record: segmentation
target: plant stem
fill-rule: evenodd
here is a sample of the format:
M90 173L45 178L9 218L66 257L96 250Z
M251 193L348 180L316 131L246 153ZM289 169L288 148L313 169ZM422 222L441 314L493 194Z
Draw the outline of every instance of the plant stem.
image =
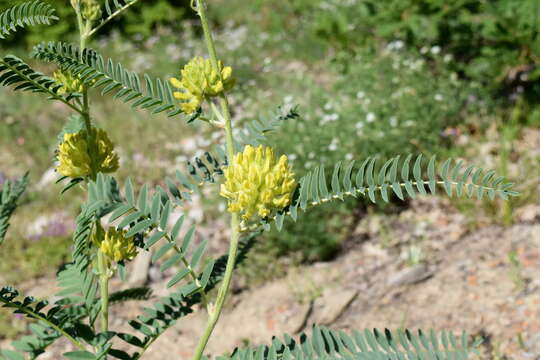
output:
M234 213L231 216L231 237L227 263L223 281L219 289L215 304L209 313L207 325L199 341L192 359L199 360L203 354L209 339L218 321L230 287L237 254L240 231L240 223L238 214ZM204 0L197 0L197 9L200 17L206 43L209 52L212 65L217 74L221 77L221 71L219 65L214 42L209 27L205 8L206 4ZM220 94L220 103L225 122L226 143L228 162L231 163L234 157L235 149L232 131L232 124L229 106L225 93Z
M101 321L101 331L103 332L108 331L108 318L109 316L108 311L109 303L108 284L110 276L109 275L109 270L107 264L107 260L105 256L101 250L98 250L97 257L98 255L99 284L100 282L100 295L101 309L100 313Z
M101 332L108 331L109 315L109 294L108 287L110 276L107 260L104 253L99 249L97 249L97 255L99 276L100 296L101 307L100 312ZM83 92L83 102L82 113L87 133L87 138L88 148L91 165L91 171L90 178L95 181L97 174L97 166L95 160L96 149L97 145L95 140L92 136L91 122L88 89L84 85ZM82 61L91 29L91 22L83 19L81 12L80 5L75 8L79 28L80 42L79 56ZM99 234L104 232L98 220L95 231Z

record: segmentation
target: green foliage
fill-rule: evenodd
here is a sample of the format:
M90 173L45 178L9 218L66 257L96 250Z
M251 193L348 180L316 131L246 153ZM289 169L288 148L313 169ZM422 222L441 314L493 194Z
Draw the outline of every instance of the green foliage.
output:
M146 84L142 86L140 76L111 59L107 60L86 46L92 35L138 1L134 0L105 0L105 18L93 24L82 19L79 7L75 5L80 31L80 46L53 42L36 46L33 53L35 59L53 63L80 79L84 85L80 94L64 96L58 93L60 85L13 55L5 56L0 62L0 84L14 89L46 94L74 111L61 133L88 130L86 142L72 156L91 169L88 177L69 179L61 192L73 191L76 184L82 184L87 198L80 209L73 234L72 259L58 271L58 300L53 304L20 295L17 290L7 287L0 289L0 301L4 306L33 320L30 334L13 343L15 351L5 350L0 353L0 359L23 360L27 353L32 359L43 353L47 347L62 336L78 349L62 354L69 359L140 359L153 342L177 321L195 310L195 304L202 304L208 310L208 324L195 350L194 360L199 360L218 320L230 287L233 271L247 256L257 237L274 222L280 230L287 215L295 220L306 210L336 200L361 197L377 202L436 193L442 188L449 195L506 199L517 194L505 179L475 166L464 167L461 161L446 160L438 170L434 155L426 164L422 156L393 157L381 165L366 147L360 167L352 160L321 159L334 168L330 172L325 165L312 166L300 179L293 201L273 218L262 219L251 228L243 228L237 213L231 214L231 238L229 253L216 259L206 256L207 239L197 240L195 225L188 225L185 214L172 218L195 195L204 195L199 188L218 183L236 150L243 144L269 143L267 136L281 125L300 123L297 133L302 136L306 129L294 107L281 109L275 114L248 123L244 132L233 134L226 89L219 93L220 110L212 106L214 115L221 121L211 124L225 129L226 150L218 146L214 155L208 152L188 163L186 172L175 170L175 178L165 177L160 185L150 187L146 184L136 190L129 176L121 188L115 177L96 172L94 164L96 151L90 129L97 124L97 117L91 110L88 90L101 89L101 95L119 99L133 108L150 110L150 115L165 113L171 118L181 112L166 81L145 76ZM244 359L339 358L360 357L370 359L392 358L415 359L467 358L479 342L469 345L467 334L462 334L460 345L454 335L445 332L413 335L408 331L386 332L372 331L356 332L351 335L314 326L311 337L301 336L298 344L287 335L284 343L275 338L271 346L235 351L231 357ZM128 322L132 329L131 333L119 333L109 329L109 305L117 302L147 300L151 294L147 288L130 288L109 295L109 279L116 274L125 281L126 262L107 259L102 249L105 216L110 225L121 231L129 245L147 250L153 247L152 261L160 266L160 272L174 271L166 286L174 290L144 309L142 313ZM1 230L5 233L7 221L26 182L24 177L18 186L6 185L2 193ZM215 74L220 71L206 16L206 2L199 0L189 2L200 17ZM27 12L11 12L9 21L26 23ZM137 349L132 353L114 348L120 339ZM221 282L216 297L210 291ZM382 124L378 131L386 130L389 126ZM434 115L427 109L426 118ZM263 181L261 187L273 182ZM344 71L354 71L345 65ZM286 141L297 141L291 136Z
M25 190L28 183L28 173L19 180L15 182L12 182L8 180L5 181L1 190L0 191L0 246L5 238L9 225L9 220L11 216L17 207L17 203L19 199Z
M19 292L15 289L11 287L5 287L0 289L0 302L4 308L12 308L15 313L21 314L38 321L31 327L32 335L26 336L13 343L14 347L19 351L28 353L34 358L45 351L43 350L62 335L72 339L80 338L89 335L85 333L90 330L79 322L79 318L68 311L66 311L59 305L51 307L45 312L48 302L43 300L38 300L32 297L28 296L21 298ZM19 359L23 358L21 354L3 349L0 353L7 359Z
M108 8L111 13L133 2L134 3L127 15L116 22L118 29L129 35L134 35L147 37L152 35L156 28L161 25L172 25L173 21L183 17L186 12L187 3L179 4L171 0L146 0L142 1L120 0L99 0L102 6L104 18L110 15ZM68 0L65 1L48 1L57 9L56 16L63 20L51 26L28 29L20 33L13 41L25 40L29 43L46 40L56 40L69 38L77 28L77 24L76 19L72 16L73 10ZM18 0L0 0L0 11L16 4L17 5L30 1ZM111 26L106 26L103 32L108 33L114 28Z
M148 76L144 76L146 87L142 87L140 78L136 73L127 71L122 65L113 63L111 59L105 61L102 56L93 51L85 51L81 59L78 48L73 45L62 43L51 43L35 46L33 53L34 57L43 60L54 62L60 67L69 71L75 76L79 76L86 86L102 89L101 94L106 95L114 92L114 98L131 104L132 108L139 108L150 110L154 114L165 112L170 117L180 114L182 110L176 105L172 95L172 91L168 81L163 81L159 79L153 80Z
M48 95L50 100L51 99L62 101L76 111L80 111L76 106L69 103L69 96L65 97L58 92L62 85L57 83L54 79L34 70L22 60L15 56L11 55L7 55L2 59L0 59L0 85L13 87L15 91L28 91L38 93L43 93Z
M366 45L376 46L375 41L383 39L388 42L398 39L403 40L406 44L419 49L423 48L423 53L442 51L453 55L457 68L468 76L496 90L510 86L525 85L532 95L538 92L540 43L540 26L538 15L540 6L536 0L497 0L493 1L463 0L449 2L442 0L405 0L348 2L336 0L332 1L315 1L305 5L302 0L293 2L310 18L313 32L333 46L353 52Z
M4 39L8 35L17 31L17 27L23 28L29 25L50 25L52 21L58 20L58 18L55 14L54 8L48 4L39 0L35 0L22 3L16 6L10 8L1 13L0 14L0 39Z
M320 165L299 180L300 184L295 202L285 211L275 217L276 226L279 230L282 226L286 214L297 220L300 211L337 199L342 200L346 197L352 197L363 196L376 203L379 196L384 202L388 202L393 194L402 201L407 197L414 198L418 195L437 194L437 187L442 187L448 195L460 197L465 196L481 199L486 196L493 200L497 197L505 200L519 194L511 189L514 184L506 182L503 176L497 176L493 170L488 171L472 165L464 168L462 160L455 162L451 159L446 160L437 172L434 155L426 165L421 154L413 160L413 155L409 155L401 162L399 156L387 160L382 166L377 167L377 157L369 157L364 160L359 168L354 170L355 160L336 163L330 176L326 177L326 168Z
M459 79L456 74L437 64L431 64L403 49L386 49L376 52L366 51L354 56L348 55L333 67L344 74L328 89L318 87L314 82L311 101L324 104L323 108L311 109L301 108L302 121L288 122L277 132L288 136L275 136L271 142L284 153L295 155L294 168L301 175L313 168L317 161L334 163L342 159L351 158L356 154L377 154L383 157L390 157L397 153L420 152L427 154L440 154L447 146L451 138L445 136L445 130L460 124L465 113L477 111L475 105L466 103L469 96L484 100L483 94L473 84ZM437 75L437 81L432 80Z
M341 359L358 358L370 360L381 359L424 359L428 360L451 359L467 359L471 353L477 353L476 349L481 341L469 344L467 333L463 333L459 339L452 333L444 331L439 334L432 330L427 333L420 331L416 334L406 331L399 330L392 332L387 329L383 332L378 330L353 331L352 337L343 331L336 331L323 327L314 326L310 337L305 334L300 335L298 342L288 335L283 335L284 341L274 337L270 346L263 345L253 349L236 349L232 355L219 357L220 360L229 359L239 360L248 359L274 359L278 358L287 359Z
M346 234L350 211L351 206L348 204L333 204L329 212L327 206L320 208L314 208L302 215L302 217L295 222L284 222L282 232L275 229L265 234L265 241L261 243L260 251L267 253L274 253L274 256L295 258L300 262L323 261L331 260L339 251Z

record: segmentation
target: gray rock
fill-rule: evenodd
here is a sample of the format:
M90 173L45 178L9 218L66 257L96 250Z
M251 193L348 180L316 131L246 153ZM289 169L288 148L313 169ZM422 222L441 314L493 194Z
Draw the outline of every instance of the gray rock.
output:
M327 325L332 323L343 313L356 297L358 293L356 290L342 289L337 290L332 290L326 291L322 297L316 299L314 303L314 312L313 320L315 324Z
M406 268L393 274L388 278L387 283L390 286L395 287L405 285L409 285L420 282L429 278L433 275L433 271L429 270L428 266L425 264L420 264L415 266Z

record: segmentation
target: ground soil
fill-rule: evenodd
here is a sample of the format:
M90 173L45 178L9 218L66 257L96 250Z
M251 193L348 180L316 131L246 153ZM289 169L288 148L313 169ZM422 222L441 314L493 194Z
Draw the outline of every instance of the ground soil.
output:
M517 221L513 226L485 225L472 228L468 219L444 201L436 199L415 200L410 208L394 216L372 217L362 220L354 230L340 255L333 261L291 268L286 277L239 291L230 298L222 318L208 347L208 354L216 355L230 351L237 346L268 343L275 334L288 333L292 335L308 330L313 323L323 324L338 329L390 328L465 330L472 335L484 337L480 359L540 359L540 205L530 205L518 213ZM200 311L181 320L154 344L143 358L148 359L188 359L204 326L206 314ZM127 329L125 322L139 313L145 304L133 302L114 308L112 329ZM69 348L69 343L59 342L40 358L59 359L61 353ZM156 296L164 293L165 279L151 284ZM47 279L33 285L36 292L47 287Z

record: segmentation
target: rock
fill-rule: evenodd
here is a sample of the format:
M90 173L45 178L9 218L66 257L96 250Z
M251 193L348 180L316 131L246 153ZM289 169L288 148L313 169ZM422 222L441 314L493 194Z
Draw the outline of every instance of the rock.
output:
M292 334L293 333L298 333L302 331L306 325L307 321L312 309L312 302L307 304L298 304L291 309L289 314L287 314L286 322Z
M517 209L515 213L517 218L519 222L529 222L531 223L537 221L535 220L540 220L540 205L532 204L531 204L518 209Z
M356 290L343 289L335 291L334 290L326 291L322 297L316 299L314 303L314 313L313 320L315 324L327 325L332 323L343 313L356 297L358 293Z
M44 237L57 237L66 235L73 229L73 220L68 217L65 213L60 212L58 213L54 213L50 215L40 215L28 225L26 236L28 239L39 240Z
M163 273L160 270L158 266L151 266L148 273L150 281L153 283L156 283L162 280L164 277Z
M427 279L433 275L433 272L429 270L428 266L425 264L420 264L415 266L406 268L391 275L388 279L387 284L390 286L395 287L405 285L410 285Z
M151 259L152 255L151 251L141 251L136 258L131 269L131 273L129 279L129 285L136 287L145 285L149 277L149 271L151 263Z

